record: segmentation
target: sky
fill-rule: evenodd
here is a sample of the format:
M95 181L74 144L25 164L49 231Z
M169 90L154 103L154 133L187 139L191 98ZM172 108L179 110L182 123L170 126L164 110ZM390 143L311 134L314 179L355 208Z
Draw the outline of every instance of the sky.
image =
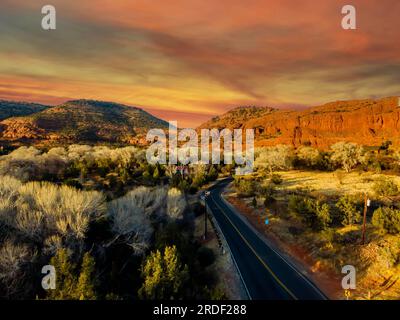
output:
M216 115L238 106L253 105L286 108L302 108L339 100L371 98L399 95L400 71L400 0L350 0L346 1L328 0L145 0L0 0L0 99L37 102L53 105L80 98L112 101L139 107L166 120L177 120L180 127L194 127ZM41 7L50 3L57 9L57 30L48 31L41 29ZM357 30L343 30L341 26L342 15L341 8L347 4L354 5L357 13Z

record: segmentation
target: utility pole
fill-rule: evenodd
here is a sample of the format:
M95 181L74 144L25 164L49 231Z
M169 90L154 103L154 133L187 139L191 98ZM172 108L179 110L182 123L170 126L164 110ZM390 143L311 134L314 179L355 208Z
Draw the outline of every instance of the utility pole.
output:
M363 221L362 238L362 242L363 246L365 242L366 224L367 209L370 204L370 201L367 196L367 193L365 193L364 196L364 204Z

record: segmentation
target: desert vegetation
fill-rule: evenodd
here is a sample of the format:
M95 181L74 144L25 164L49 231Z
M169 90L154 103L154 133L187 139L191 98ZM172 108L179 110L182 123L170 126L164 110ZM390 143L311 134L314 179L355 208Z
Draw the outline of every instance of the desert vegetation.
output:
M231 176L236 165L191 165L187 166L149 165L145 159L145 152L142 148L81 145L73 145L44 149L25 147L4 151L0 159L0 294L2 298L75 299L139 299L224 298L224 293L217 284L218 276L213 273L214 252L202 245L194 235L194 218L200 211L192 199L197 199L196 192L219 176ZM359 287L356 297L396 297L398 285L396 279L400 251L399 154L388 141L375 148L341 142L324 151L306 145L296 148L284 145L256 149L255 155L255 172L247 176L234 176L233 185L236 197L246 204L262 223L267 217L271 223L267 227L288 245L303 246L315 263L311 269L328 271L340 276L342 264L354 264L359 272ZM41 268L49 264L60 270L57 290L46 291L41 288ZM371 206L367 208L366 241L361 242L365 193L371 201Z
M391 299L400 297L400 285L397 281L400 252L400 191L399 164L398 151L391 148L391 141L386 141L379 147L365 147L352 143L340 142L332 145L330 149L325 151L318 150L307 145L296 148L281 145L261 148L255 152L255 173L246 177L235 177L232 191L234 196L241 198L240 203L245 204L252 213L249 217L257 227L276 237L287 250L296 250L299 246L308 253L313 262L310 266L310 270L327 273L340 279L342 265L348 264L355 265L358 273L357 289L353 298L372 299ZM366 220L366 239L362 242L363 215L366 196L370 200ZM343 298L339 280L335 297ZM265 226L264 219L269 218L269 225Z
M144 150L134 147L120 147L77 145L70 145L44 150L32 147L21 147L4 154L0 159L0 297L11 299L105 299L200 298L223 297L212 270L213 258L204 265L204 250L211 250L203 247L194 236L194 216L200 212L189 201L194 193L205 184L217 178L222 168L215 166L186 167L184 172L177 170L176 166L151 166L145 161ZM53 265L57 273L57 284L54 290L42 290L42 266Z

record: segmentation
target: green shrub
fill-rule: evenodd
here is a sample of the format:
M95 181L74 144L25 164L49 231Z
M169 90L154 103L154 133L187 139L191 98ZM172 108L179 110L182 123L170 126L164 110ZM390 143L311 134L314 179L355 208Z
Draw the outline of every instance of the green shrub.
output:
M211 166L209 171L207 175L207 180L209 181L213 181L217 179L218 177L218 173L217 169L213 166Z
M263 185L260 188L259 194L264 198L264 205L267 206L275 202L275 198L273 196L275 192L275 188L274 184L270 183Z
M256 188L255 183L253 180L243 179L239 179L241 180L237 180L235 184L238 191L239 191L240 195L249 197L255 195Z
M316 224L316 228L320 230L326 230L329 226L332 221L331 215L330 213L330 209L329 205L325 203L321 204L317 200L315 204Z
M303 207L304 203L303 201L303 197L296 195L291 195L289 196L288 207L289 211L293 213L298 213L302 212L304 208Z
M372 224L382 230L390 234L396 234L400 232L400 210L387 207L380 207L374 211L372 219Z
M277 174L273 174L271 177L271 182L275 184L275 185L279 185L282 184L283 180L281 176L282 175Z
M76 179L70 178L66 179L65 179L63 183L68 186L74 187L78 189L82 189L83 187L81 183Z
M256 197L253 197L252 202L252 206L255 208L257 208L257 202Z
M153 174L153 179L158 180L160 177L160 171L158 166L157 166L154 171Z
M357 199L353 196L345 195L340 198L336 204L336 206L339 210L340 214L340 218L342 225L346 226L348 225L352 225L360 221L361 219L360 209L359 208Z
M178 185L178 189L184 192L186 192L190 190L191 188L191 184L186 180L181 180Z
M377 196L394 196L398 194L399 190L397 184L393 181L389 179L382 179L374 183L373 189Z
M288 206L290 211L299 215L306 224L314 230L318 231L327 229L332 220L329 205L325 203L321 203L320 201L307 197L303 197L295 195L289 196L289 202Z
M341 244L343 245L356 243L360 238L360 234L359 230L349 230L349 231L342 233L336 232L334 233L333 242L338 243L336 244Z

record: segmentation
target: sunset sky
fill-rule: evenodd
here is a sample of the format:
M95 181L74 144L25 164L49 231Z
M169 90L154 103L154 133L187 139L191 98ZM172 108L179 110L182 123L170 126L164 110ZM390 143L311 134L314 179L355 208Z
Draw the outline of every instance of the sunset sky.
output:
M267 105L287 108L316 105L335 100L391 96L400 94L400 0L321 1L311 0L127 0L45 0L0 0L0 99L31 101L49 104L58 104L70 99L84 98L119 102L140 107L167 120L177 120L180 126L196 126L213 116L239 105ZM53 4L57 10L57 31L45 31L41 29L41 7L47 4ZM341 25L341 7L347 4L353 4L357 10L357 30L342 30Z

